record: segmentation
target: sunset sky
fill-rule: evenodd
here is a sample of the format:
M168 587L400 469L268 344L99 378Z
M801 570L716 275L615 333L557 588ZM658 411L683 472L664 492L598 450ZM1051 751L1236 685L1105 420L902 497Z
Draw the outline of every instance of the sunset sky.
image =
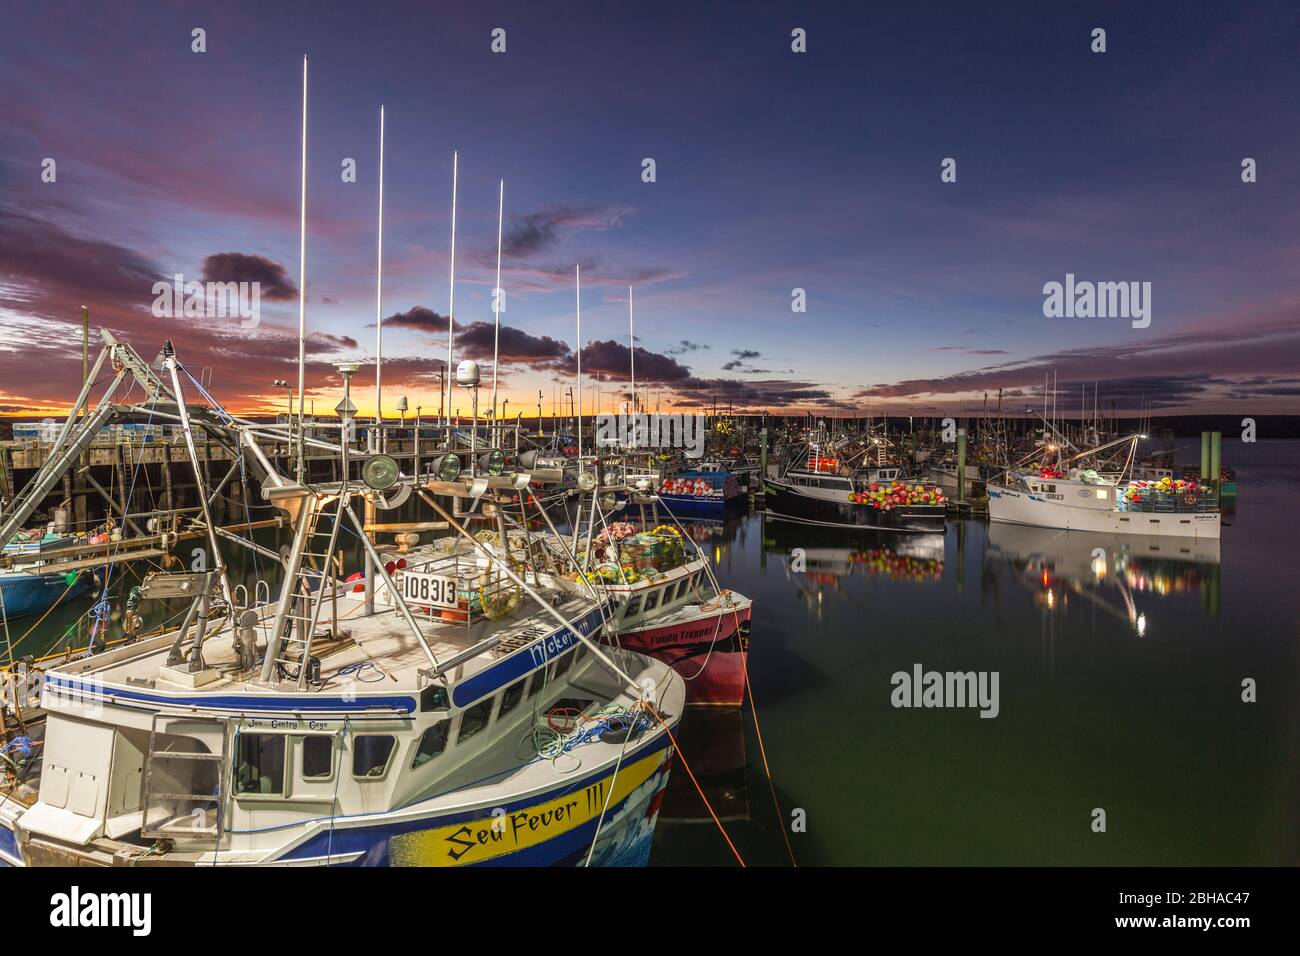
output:
M275 378L296 379L301 65L310 56L307 303L310 393L327 412L338 399L337 361L362 360L357 405L372 414L379 105L386 106L384 397L436 410L449 292L452 150L460 150L455 355L490 361L498 179L506 180L501 385L513 411L534 409L574 383L574 263L582 263L584 372L602 374L606 410L628 375L627 285L635 287L638 383L653 408L717 402L755 409L917 413L971 409L1004 388L1009 408L1040 400L1044 373L1055 371L1067 409L1086 383L1122 410L1294 413L1300 396L1300 14L1295 3L1095 3L747 4L291 2L9 3L0 37L0 414L44 415L74 398L81 373L80 305L150 358L169 337L191 371L210 366L217 396L237 411L283 408ZM153 284L179 273L187 279L261 280L262 321L153 317ZM1139 330L1124 318L1044 318L1043 285L1076 279L1152 283L1152 324ZM808 53L791 52L793 28L806 29ZM806 289L807 313L791 312L792 289ZM956 159L957 182L940 181L943 158ZM1258 182L1242 183L1243 158L1256 160ZM1106 29L1106 53L1091 52L1093 28ZM205 29L207 53L191 52L193 28ZM506 29L506 53L489 49L495 27ZM357 183L342 182L343 159L356 159ZM644 158L655 159L657 182L642 182ZM56 182L42 182L44 159L56 160Z

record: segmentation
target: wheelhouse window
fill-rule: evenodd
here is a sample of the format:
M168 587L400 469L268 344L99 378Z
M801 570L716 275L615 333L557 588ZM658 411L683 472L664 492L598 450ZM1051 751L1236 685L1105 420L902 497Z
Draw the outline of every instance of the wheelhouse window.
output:
M449 710L449 702L446 688L440 685L431 685L420 691L420 712L426 712L436 710Z
M412 770L420 767L437 757L445 750L450 728L450 720L441 720L426 729L420 739L411 766Z
M543 668L533 673L526 697L531 698L540 692L545 682L547 669Z
M525 680L521 679L510 686L503 692L498 716L502 717L513 711L523 699L525 684Z
M333 774L333 736L314 735L301 738L302 760L302 777L307 780L318 779L328 779Z
M353 738L353 761L352 772L354 777L374 779L384 776L396 743L395 738L390 735L359 735Z
M660 597L660 589L655 589L647 594L645 598L645 610L647 613L653 610L657 607Z
M575 659L575 652L570 652L562 656L556 663L555 678L559 678L566 674L573 664Z
M286 736L281 734L240 733L237 738L235 792L241 794L284 795L284 777Z
M494 698L488 698L463 711L457 739L458 743L465 741L485 728L489 721Z
M688 575L687 577L683 577L678 586L676 596L679 600L685 596L688 590L690 583L690 579Z
M642 596L638 594L630 598L624 612L624 618L631 618L640 612Z

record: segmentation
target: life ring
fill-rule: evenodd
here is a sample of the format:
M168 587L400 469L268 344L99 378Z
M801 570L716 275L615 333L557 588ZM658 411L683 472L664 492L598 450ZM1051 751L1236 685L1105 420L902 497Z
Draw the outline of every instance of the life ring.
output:
M1189 494L1184 499L1184 503L1189 506L1194 506L1196 503L1196 496Z
M679 531L674 527L666 525L660 525L651 530L651 534L654 535L665 533L680 537Z

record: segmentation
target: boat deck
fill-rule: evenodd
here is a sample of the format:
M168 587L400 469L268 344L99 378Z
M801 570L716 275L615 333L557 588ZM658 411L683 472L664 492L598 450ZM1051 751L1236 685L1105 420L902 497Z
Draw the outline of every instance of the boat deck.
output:
M367 616L360 613L361 605L351 605L349 614L339 614L339 635L316 636L311 652L321 663L320 684L310 685L303 692L330 695L362 683L359 694L415 690L421 685L419 672L433 666L400 612L384 609ZM50 669L52 674L90 678L111 687L177 689L196 694L214 694L231 692L276 694L284 691L256 685L257 673L239 673L232 634L229 629L204 642L204 662L216 675L194 687L164 665L175 632ZM496 622L480 617L471 623L439 621L416 612L417 623L433 654L442 663L491 638L499 642L446 671L446 679L453 683L471 676L504 656L558 627L558 623L531 600L525 600L512 614ZM553 603L564 619L574 621L593 608L593 601L571 595ZM259 625L259 639L265 642L273 622L268 614ZM329 620L320 621L317 634L329 629Z

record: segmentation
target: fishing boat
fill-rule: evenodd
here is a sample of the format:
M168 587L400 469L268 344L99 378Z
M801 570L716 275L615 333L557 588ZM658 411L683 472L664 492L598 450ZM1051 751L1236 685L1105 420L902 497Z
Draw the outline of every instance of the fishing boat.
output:
M848 464L837 457L820 454L814 445L796 452L778 476L768 475L764 481L766 510L770 516L816 525L850 528L875 528L899 531L930 532L943 528L946 512L946 498L938 488L920 486L896 476L886 481L877 464L875 477L864 471L850 471Z
M291 516L295 532L278 601L237 609L222 570L149 574L142 587L144 600L185 596L192 601L181 627L49 668L43 673L44 747L31 798L0 805L0 853L24 865L616 865L645 863L674 751L671 731L685 708L685 684L669 666L641 654L600 644L611 606L599 590L534 567L502 562L448 513L459 537L483 560L429 578L431 608L456 611L461 594L477 594L483 612L476 615L423 614L405 600L350 504L373 491L349 486L347 442L343 442L341 483L307 486L267 470L263 496ZM345 523L356 534L393 600L392 608L340 616L336 597L349 585L334 578L329 560ZM527 488L518 476L449 476L445 471L419 486L431 496L477 502Z
M662 479L657 493L661 503L675 515L683 517L722 517L728 510L741 506L744 501L744 493L736 474L729 470L697 468L678 471Z
M95 583L95 574L88 572L50 572L17 569L13 572L0 574L0 604L3 608L4 617L11 620L23 617L43 614L62 601L74 599L87 593Z
M1011 471L1003 482L988 484L990 521L1077 531L1175 537L1219 538L1221 520L1218 498L1211 489L1165 477L1156 483L1126 478L1127 466L1112 474L1080 466L1087 459L1094 459L1103 452L1129 442L1134 450L1141 436L1131 435L1082 452L1035 471Z
M686 555L683 537L676 527L664 525L642 534L625 521L608 525L595 539L596 561L591 577L596 577L614 605L607 631L608 639L622 647L650 655L671 665L688 682L691 706L740 707L745 695L746 653L752 618L752 601L741 593L719 586L707 559L691 542L694 554Z

